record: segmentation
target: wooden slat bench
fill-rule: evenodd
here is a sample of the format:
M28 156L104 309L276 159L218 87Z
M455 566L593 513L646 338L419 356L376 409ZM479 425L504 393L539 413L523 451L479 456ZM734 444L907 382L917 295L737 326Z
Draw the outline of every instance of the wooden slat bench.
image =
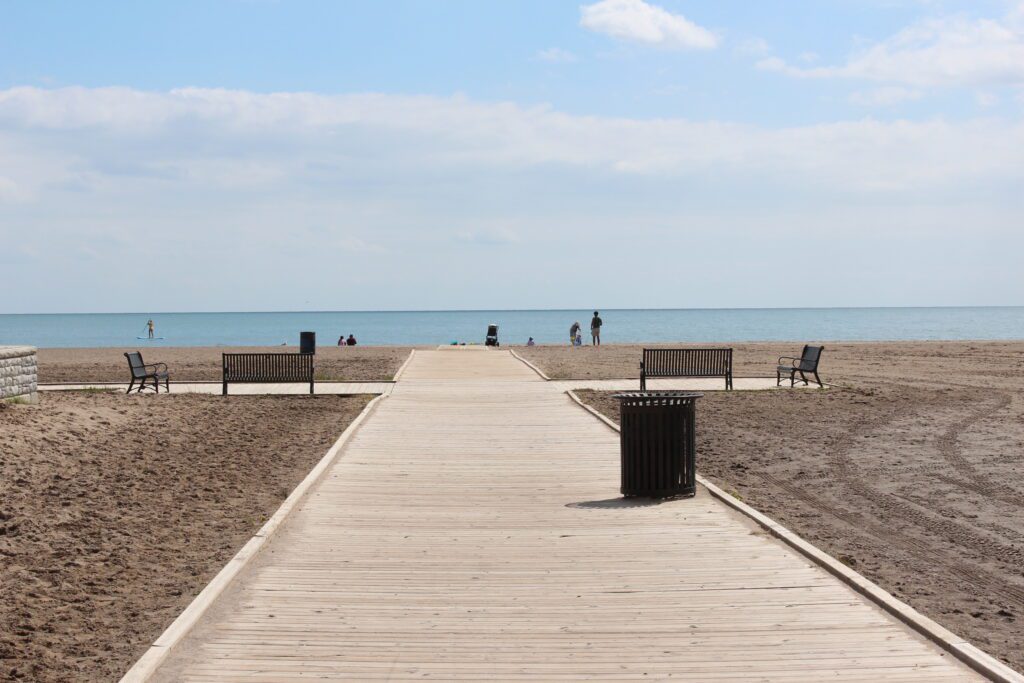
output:
M292 353L222 353L223 378L222 395L228 395L228 383L276 383L309 382L309 394L314 394L314 354Z
M725 388L730 391L733 387L732 348L706 348L702 349L644 349L641 363L640 390L646 390L646 378L663 377L722 377L725 381Z

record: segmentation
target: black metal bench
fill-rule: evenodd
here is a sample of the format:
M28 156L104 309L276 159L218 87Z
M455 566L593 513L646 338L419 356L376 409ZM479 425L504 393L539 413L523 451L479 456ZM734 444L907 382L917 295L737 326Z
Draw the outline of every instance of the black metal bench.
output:
M704 348L702 349L644 349L641 363L640 390L645 392L647 378L662 377L724 377L727 391L733 389L732 348Z
M781 379L786 374L790 375L791 387L795 385L795 375L799 373L805 385L809 384L808 379L805 373L812 373L820 388L824 386L818 375L818 366L824 347L805 345L800 358L786 357L779 357L777 368L777 386L781 385ZM783 363L788 360L788 364Z
M228 395L228 383L276 383L309 382L309 394L314 394L314 354L303 353L222 353L223 378L222 395Z
M165 388L169 393L169 375L167 366L163 363L145 364L140 352L127 352L123 354L128 360L131 373L131 381L126 393L130 393L134 387L136 381L141 381L137 390L139 394L147 385L148 379L153 381L152 387L158 394L160 381L165 382Z

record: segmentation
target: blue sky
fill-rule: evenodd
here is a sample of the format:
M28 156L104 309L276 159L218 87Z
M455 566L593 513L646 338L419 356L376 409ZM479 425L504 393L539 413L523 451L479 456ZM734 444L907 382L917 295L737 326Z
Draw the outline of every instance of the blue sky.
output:
M831 0L751 3L635 0L490 2L207 1L201 2L0 2L0 267L11 282L32 284L0 302L0 312L156 310L219 310L1024 304L1019 254L1024 246L1024 3L1019 1Z

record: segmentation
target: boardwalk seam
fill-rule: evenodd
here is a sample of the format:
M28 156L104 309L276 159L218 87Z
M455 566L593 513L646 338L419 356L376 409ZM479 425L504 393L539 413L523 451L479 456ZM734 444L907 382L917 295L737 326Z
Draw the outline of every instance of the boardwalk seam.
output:
M839 579L859 594L865 597L979 673L994 681L1001 683L1024 683L1024 676L1004 664L901 601L865 577L854 571L779 523L729 494L702 476L697 475L696 479L710 494L738 512L750 518L777 538ZM566 394L578 405L616 432L620 432L620 426L583 401L571 389Z
M541 370L536 366L522 357L510 348L509 351L511 355L526 365L541 377L544 381L551 381L551 378L549 377Z
M268 520L202 590L185 609L153 643L150 647L120 679L120 683L137 683L148 680L157 670L176 646L182 642L206 612L243 569L253 560L283 523L289 515L335 461L344 446L360 426L387 395L383 394L372 399L348 426L331 447Z

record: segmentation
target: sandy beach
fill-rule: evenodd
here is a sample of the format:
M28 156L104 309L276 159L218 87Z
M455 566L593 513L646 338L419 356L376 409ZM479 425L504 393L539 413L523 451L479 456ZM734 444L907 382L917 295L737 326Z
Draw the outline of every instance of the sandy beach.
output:
M129 376L124 352L140 350L136 347L126 348L39 348L39 382L44 383L111 382L126 382ZM316 349L316 379L355 382L390 380L409 355L411 347L349 347L321 346ZM162 362L168 365L172 381L220 381L222 374L221 353L244 352L298 352L298 347L164 347L140 348L146 363Z
M0 679L31 681L110 681L120 676L264 522L368 402L370 397L234 397L126 395L103 392L53 392L44 394L37 406L0 405L0 566L4 598L0 604Z
M365 404L366 398L242 397L230 400L190 395L163 397L76 392L43 395L41 404L0 409L0 563L14 599L0 605L0 653L7 678L27 680L109 680L125 670L274 509ZM1024 342L887 342L883 343L826 343L821 376L833 386L825 391L708 393L699 405L699 470L724 488L773 517L947 627L1018 669L1024 667L1024 531ZM541 346L515 349L555 378L636 378L641 346L608 345L598 349ZM120 349L43 349L39 359L44 381L114 381L124 379ZM388 379L409 354L405 347L319 350L337 374L346 379ZM217 379L222 348L147 350L147 360L164 360L185 379ZM800 353L799 343L734 344L737 376L773 375L776 356ZM581 392L583 398L616 420L618 406L609 393Z
M768 514L932 618L1019 670L1024 668L1024 454L1024 342L887 342L864 344L826 344L821 377L837 386L824 391L707 393L698 406L698 471L746 502ZM552 376L598 378L637 376L640 346L605 346L601 350L542 347L518 350ZM799 344L734 344L736 375L771 375L777 356L799 354ZM617 421L618 405L609 392L581 392L581 397Z

